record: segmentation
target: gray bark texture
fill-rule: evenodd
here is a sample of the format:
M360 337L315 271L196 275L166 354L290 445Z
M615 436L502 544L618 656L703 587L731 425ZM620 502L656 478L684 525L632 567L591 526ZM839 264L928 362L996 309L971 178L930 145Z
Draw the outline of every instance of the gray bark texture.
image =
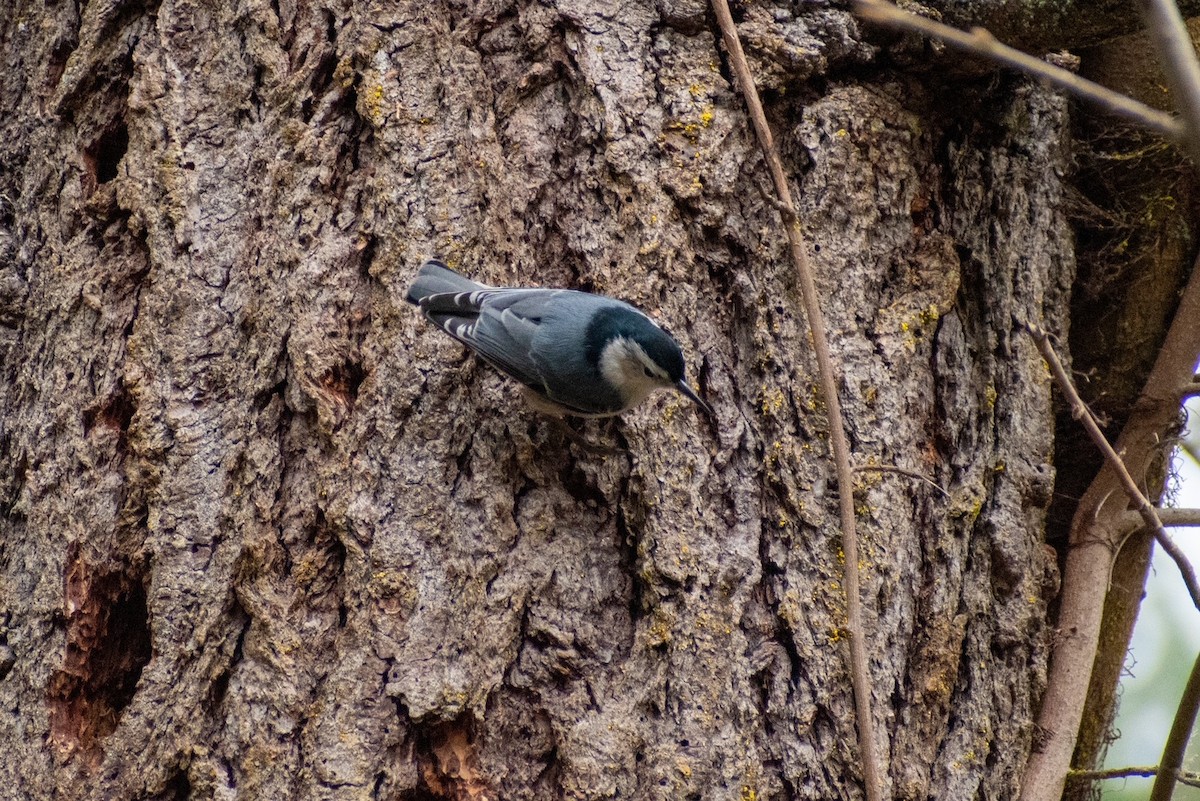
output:
M852 799L862 797L848 669L836 494L806 323L763 163L703 2L316 3L93 0L0 10L0 464L0 797L83 799ZM916 79L886 69L889 49L911 58L913 41L871 44L846 10L753 3L734 9L813 248L856 462L919 471L946 491L900 474L861 471L856 489L876 731L895 799L1013 798L1028 753L1048 655L1057 569L1042 534L1054 484L1052 391L1045 367L1015 318L1066 335L1074 258L1062 183L1069 161L1066 102L1015 77ZM621 451L608 457L580 448L524 407L512 385L420 319L402 297L418 264L432 254L485 283L582 287L631 300L661 320L683 343L691 375L719 413L716 428L668 393L616 421L588 422L580 431Z

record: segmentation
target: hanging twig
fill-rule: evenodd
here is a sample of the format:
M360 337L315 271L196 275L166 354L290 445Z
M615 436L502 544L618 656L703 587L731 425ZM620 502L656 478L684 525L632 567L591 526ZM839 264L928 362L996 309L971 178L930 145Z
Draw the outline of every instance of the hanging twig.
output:
M1168 114L1081 77L1069 71L1000 43L986 30L978 27L966 32L902 10L882 0L856 0L855 10L862 17L887 27L916 32L936 39L964 51L972 53L1039 79L1076 97L1094 104L1103 110L1146 128L1177 144L1185 144L1185 127L1181 121Z
M1073 416L1082 423L1094 443L1101 451L1110 468L1116 473L1127 496L1158 543L1177 565L1194 605L1200 611L1200 585L1197 581L1195 571L1185 555L1168 535L1155 507L1145 496L1129 473L1121 458L1108 441L1077 392L1071 379L1059 360L1049 340L1049 335L1040 327L1030 324L1024 324L1026 329L1035 341L1071 408Z
M887 465L857 465L852 469L856 472L888 472L903 475L920 481L930 486L946 497L951 497L945 489L928 477L918 472L899 467Z
M862 620L858 546L853 496L853 483L848 442L845 433L837 387L838 381L834 368L813 274L788 183L726 0L711 0L739 88L744 98L778 197L812 338L828 420L831 448L837 476L844 562L843 577L846 598L851 680L856 712L859 749L867 801L883 801L883 775L876 747L871 702L871 683Z
M1158 775L1153 785L1149 801L1170 801L1183 760L1200 705L1200 654L1198 654L1177 708L1176 714L1160 760Z

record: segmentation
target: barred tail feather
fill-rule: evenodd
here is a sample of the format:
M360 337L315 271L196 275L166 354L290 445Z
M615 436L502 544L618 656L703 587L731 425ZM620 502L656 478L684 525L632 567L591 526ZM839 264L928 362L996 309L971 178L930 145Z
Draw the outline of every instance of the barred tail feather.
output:
M424 262L406 296L408 302L417 304L423 299L432 295L447 293L466 293L485 288L485 286L463 276L452 270L439 260L433 259Z

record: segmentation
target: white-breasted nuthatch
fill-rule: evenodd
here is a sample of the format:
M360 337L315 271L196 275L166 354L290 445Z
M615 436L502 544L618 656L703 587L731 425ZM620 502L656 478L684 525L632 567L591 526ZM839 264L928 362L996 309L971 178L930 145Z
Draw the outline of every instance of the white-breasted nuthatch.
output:
M715 419L714 410L689 387L684 377L685 365L680 345L647 316L628 303L595 294L565 289L491 287L466 278L435 259L422 265L406 299L418 306L426 318L506 374L521 382L533 407L548 414L599 417L617 415L641 403L656 388L675 388Z

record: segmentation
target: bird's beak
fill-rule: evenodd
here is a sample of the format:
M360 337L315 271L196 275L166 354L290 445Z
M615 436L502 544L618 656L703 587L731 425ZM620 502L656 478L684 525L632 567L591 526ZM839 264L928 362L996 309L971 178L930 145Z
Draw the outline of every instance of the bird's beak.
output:
M717 420L715 412L711 406L697 395L686 382L686 380L682 379L676 384L676 388L685 396L697 404L713 420Z

